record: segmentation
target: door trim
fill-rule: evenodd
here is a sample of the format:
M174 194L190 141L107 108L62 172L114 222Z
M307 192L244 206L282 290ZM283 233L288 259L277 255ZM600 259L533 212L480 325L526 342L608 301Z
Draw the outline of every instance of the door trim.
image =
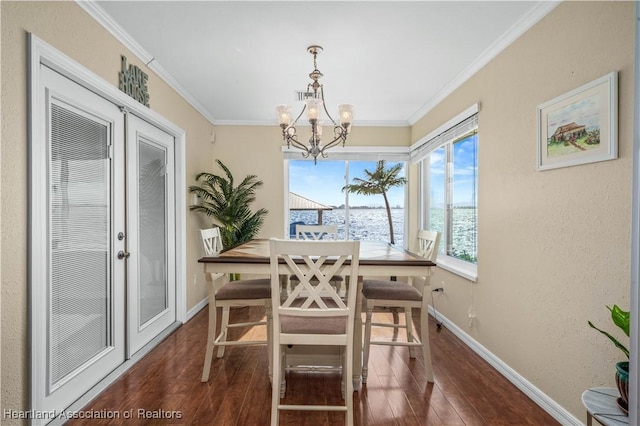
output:
M176 282L176 320L183 323L186 319L186 208L186 136L185 131L158 114L129 97L114 86L33 34L27 32L28 64L28 81L27 94L29 113L28 133L29 145L45 137L39 125L45 118L42 106L45 100L43 91L39 90L41 81L40 64L45 65L119 107L161 129L175 138L175 210L176 262L175 266ZM41 197L44 190L34 187L31 178L31 170L43 170L40 157L30 148L29 157L29 216L28 241L32 250L36 250L33 239L47 231L43 227L44 223L33 220L32 204L37 195ZM28 254L28 287L29 295L28 304L29 316L33 312L34 306L33 299L34 295L32 283L44 278L38 265L34 265L31 252ZM37 402L37 380L44 372L39 370L30 362L31 373L29 394L31 409ZM29 339L32 348L38 333L31 330Z

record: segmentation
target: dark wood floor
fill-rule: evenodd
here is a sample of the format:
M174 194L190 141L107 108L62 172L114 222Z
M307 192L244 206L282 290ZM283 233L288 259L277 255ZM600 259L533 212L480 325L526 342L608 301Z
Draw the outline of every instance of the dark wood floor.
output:
M69 421L69 425L108 424L263 425L269 425L271 387L268 379L266 347L235 346L227 348L223 359L214 358L209 383L200 383L207 330L207 307L168 338L82 410L86 412L114 413L121 418L110 420L81 419ZM355 425L554 425L558 423L445 328L438 333L431 317L430 336L435 383L426 382L421 358L410 359L406 347L372 346L368 383L354 395ZM340 403L339 373L287 372L287 403L303 402L320 403L318 396ZM283 412L280 421L280 425L344 425L343 414L318 412ZM255 317L264 314L257 308L241 308L238 316ZM391 314L378 314L386 321Z

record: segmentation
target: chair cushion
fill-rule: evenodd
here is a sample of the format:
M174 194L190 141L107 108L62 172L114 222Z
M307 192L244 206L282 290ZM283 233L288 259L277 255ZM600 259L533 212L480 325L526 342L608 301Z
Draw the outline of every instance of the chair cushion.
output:
M422 294L414 287L404 282L380 280L364 280L363 283L362 292L365 299L403 300L418 301L422 301Z
M342 334L346 333L347 316L333 317L314 317L291 315L281 315L280 318L282 333L293 334ZM329 308L337 308L336 302L329 298L323 297L322 299ZM307 299L302 297L292 301L292 307L300 307ZM309 309L318 309L318 305L313 301Z
M287 315L282 315L280 318L282 333L291 334L345 334L346 332L347 317L343 316L339 317L307 317Z
M267 279L257 279L234 281L229 282L222 286L217 292L215 296L217 300L257 299L267 299L271 297L270 279L266 278Z

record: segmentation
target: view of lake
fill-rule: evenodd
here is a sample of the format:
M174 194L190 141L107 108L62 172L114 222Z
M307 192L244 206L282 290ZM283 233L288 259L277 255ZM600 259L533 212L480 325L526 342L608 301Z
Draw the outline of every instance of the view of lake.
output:
M349 238L360 240L375 240L390 241L389 230L385 208L355 209L351 208L349 212L350 217L349 230ZM454 212L453 235L453 246L459 254L465 251L472 256L476 257L475 234L469 231L475 228L475 209L469 208L456 208ZM344 238L345 232L345 209L335 209L323 212L323 225L338 225L338 238ZM404 209L391 209L396 246L404 246ZM307 224L317 224L317 211L290 211L290 223L297 222L303 222ZM431 213L431 219L433 223L432 229L443 230L443 209L433 209ZM409 248L414 248L413 244L409 244Z

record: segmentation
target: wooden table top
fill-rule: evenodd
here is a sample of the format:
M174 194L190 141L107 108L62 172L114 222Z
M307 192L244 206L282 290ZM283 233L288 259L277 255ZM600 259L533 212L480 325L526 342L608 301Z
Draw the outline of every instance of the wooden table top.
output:
M382 241L360 241L360 265L367 265L421 266L426 267L436 266L437 265L433 262L406 250ZM270 262L269 245L269 239L255 239L240 245L227 251L223 252L216 256L206 257L199 259L198 263L220 263L261 264Z

